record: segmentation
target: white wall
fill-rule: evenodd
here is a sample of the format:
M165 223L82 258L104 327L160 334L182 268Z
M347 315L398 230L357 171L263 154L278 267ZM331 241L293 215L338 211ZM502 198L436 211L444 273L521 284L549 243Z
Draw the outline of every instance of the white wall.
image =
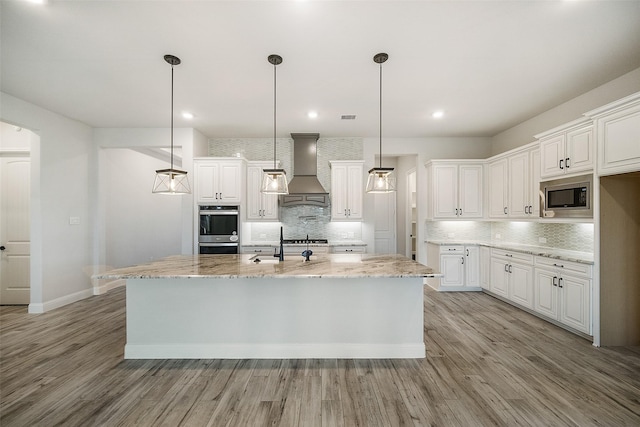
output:
M31 302L29 310L33 312L41 312L91 295L92 251L91 241L93 225L91 203L93 192L90 166L93 162L92 132L90 127L4 93L0 93L0 120L32 130L40 137L31 147L32 173L31 209L32 213L31 234ZM80 217L80 225L69 225L70 216Z
M181 253L181 229L182 223L181 196L151 194L151 190L155 175L154 170L166 168L165 162L129 149L105 149L102 165L105 169L103 176L105 180L105 263L109 269L143 263L167 256Z
M193 249L193 195L168 196L151 193L155 170L168 167L168 158L161 159L144 154L145 149L168 147L170 143L170 128L96 128L92 134L98 151L99 189L100 198L97 202L97 217L95 244L95 264L100 272L112 267L129 265L172 254L191 254ZM188 172L190 184L193 190L193 151L207 149L207 139L192 128L174 129L174 147L180 147L182 157L179 167ZM120 183L129 178L129 189L118 191L112 181ZM122 162L122 174L127 176L119 176L118 162ZM127 211L125 215L114 206ZM159 220L148 220L157 216ZM137 152L130 149L142 150Z
M569 101L553 108L495 136L492 139L491 155L496 155L514 148L522 146L535 141L534 135L583 117L583 113L622 98L633 93L640 91L640 67L614 80L596 88Z

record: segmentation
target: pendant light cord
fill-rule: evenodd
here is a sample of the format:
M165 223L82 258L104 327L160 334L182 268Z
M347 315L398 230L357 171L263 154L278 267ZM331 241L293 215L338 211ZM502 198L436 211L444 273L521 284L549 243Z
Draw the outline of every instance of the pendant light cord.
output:
M171 70L171 145L170 149L171 161L171 168L173 171L173 142L174 118L173 110L174 100L174 66L172 63Z
M379 136L380 140L379 141L380 154L379 163L381 169L382 167L382 63L380 63L380 75L379 80L380 78L379 104L380 102L379 109L380 122L379 125Z
M277 87L276 70L277 64L274 63L274 127L273 134L274 156L274 164L273 168L276 169L276 120L277 114L276 116L277 106L277 96L276 98Z

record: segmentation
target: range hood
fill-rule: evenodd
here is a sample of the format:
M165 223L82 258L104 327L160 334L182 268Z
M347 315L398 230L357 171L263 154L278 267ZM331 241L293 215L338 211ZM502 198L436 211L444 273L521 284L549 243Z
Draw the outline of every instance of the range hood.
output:
M293 166L294 175L291 181L288 185L289 189L289 194L280 196L280 204L284 207L299 205L311 205L325 207L329 205L329 195L322 186L317 178L317 141L319 137L319 133L290 133L293 140L294 161Z

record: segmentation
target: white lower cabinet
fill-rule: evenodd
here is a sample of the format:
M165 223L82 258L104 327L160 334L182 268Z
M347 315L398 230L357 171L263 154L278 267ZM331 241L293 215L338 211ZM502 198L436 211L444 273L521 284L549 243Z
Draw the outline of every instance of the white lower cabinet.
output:
M532 309L533 305L533 256L525 254L510 252L498 249L493 249L491 255L491 282L489 290L497 295L501 296L521 306Z
M444 276L438 280L430 281L431 285L442 291L476 291L480 290L480 254L479 247L475 245L441 245L438 252L432 251L433 257L439 260L440 271Z
M561 261L545 257L537 256L536 261L536 274L534 288L535 305L534 310L539 313L581 332L591 335L591 265Z

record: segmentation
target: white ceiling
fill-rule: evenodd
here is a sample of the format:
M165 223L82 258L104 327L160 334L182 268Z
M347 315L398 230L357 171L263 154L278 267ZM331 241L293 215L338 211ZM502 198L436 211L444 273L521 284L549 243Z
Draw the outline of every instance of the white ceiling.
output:
M175 127L194 127L209 137L267 137L273 135L273 66L266 61L269 54L279 53L285 60L278 68L278 136L286 136L291 132L318 132L323 136L377 136L379 123L379 67L371 59L377 52L388 52L389 60L383 65L384 97L384 135L402 137L453 136L492 136L640 66L640 1L237 1L73 1L51 0L44 6L20 0L1 0L1 91L96 127L169 127L171 67L162 59L167 52L183 59L175 69ZM446 112L445 119L432 120L431 113L440 108ZM190 122L177 115L185 109L197 116ZM356 121L340 121L341 114L356 114ZM305 116L312 109L320 115L314 121Z

